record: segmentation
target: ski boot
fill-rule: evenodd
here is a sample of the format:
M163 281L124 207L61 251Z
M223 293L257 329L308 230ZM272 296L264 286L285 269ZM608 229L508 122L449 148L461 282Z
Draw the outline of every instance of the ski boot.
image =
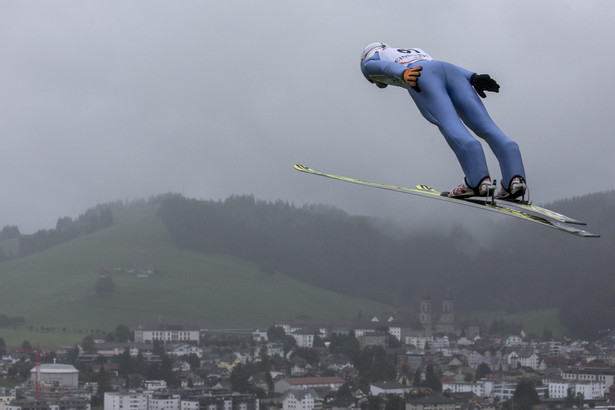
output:
M516 176L511 180L509 188L507 190L503 185L496 195L494 199L507 200L514 200L520 197L523 198L525 195L527 190L527 186L523 178Z
M464 183L454 188L448 193L448 197L453 198L462 198L477 197L487 197L492 196L496 188L494 184L492 184L490 177L485 177L479 184L477 187L473 188L467 185L464 178Z

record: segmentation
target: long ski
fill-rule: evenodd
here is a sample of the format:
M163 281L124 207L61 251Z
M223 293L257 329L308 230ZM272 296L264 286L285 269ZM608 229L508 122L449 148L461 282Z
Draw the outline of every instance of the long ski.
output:
M571 225L584 225L584 223L547 209L519 202L499 201L494 201L488 198L467 198L463 199L451 198L427 185L418 185L414 188L376 183L317 171L303 165L295 164L294 169L309 174L320 176L370 187L425 197L477 208L514 217L572 234L581 237L598 237L600 236Z
M546 208L540 207L524 201L517 200L507 201L509 200L503 202L508 206L516 207L528 213L546 217L557 221L570 224L581 225L586 225L586 223L556 212ZM504 201L499 201L498 204L500 204Z

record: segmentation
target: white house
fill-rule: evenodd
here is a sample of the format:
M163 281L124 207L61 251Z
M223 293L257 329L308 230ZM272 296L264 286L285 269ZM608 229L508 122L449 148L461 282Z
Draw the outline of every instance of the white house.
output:
M517 383L516 381L500 381L493 384L492 397L498 397L504 400L508 400L512 398L514 394L516 389Z
M423 336L415 335L404 336L404 343L408 345L412 345L416 347L418 351L423 351L426 344L430 346L433 344L433 336L421 335Z
M373 396L377 396L380 394L387 394L404 395L411 392L411 387L402 384L396 381L383 381L385 382L374 383L370 385L370 394Z
M195 354L199 359L203 357L203 353L202 348L193 345L185 344L180 344L182 345L177 345L167 350L168 355L172 356L179 357L186 355Z
M515 346L524 344L522 337L515 335L510 335L505 339L504 344L506 346Z
M102 356L109 358L123 354L128 347L128 351L131 357L137 357L139 352L138 348L134 346L128 346L123 343L100 343L96 345L97 355Z
M399 326L389 326L388 329L390 335L394 336L397 340L401 341L402 339L402 328Z
M274 391L277 393L284 393L289 390L298 389L312 389L318 392L321 391L327 392L332 391L336 391L346 382L340 377L307 377L305 378L287 378L274 382Z
M151 342L158 340L167 343L179 343L191 341L196 342L200 342L200 334L199 329L188 327L181 325L156 324L152 325L139 326L134 332L134 338L136 343Z
M496 351L495 354L488 350L485 350L482 354L478 351L474 350L467 354L468 365L470 368L475 369L482 363L486 364L492 369L499 369L501 366L504 370L508 367L508 363L504 362L500 351Z
M314 390L308 389L302 390L290 390L285 393L282 398L282 410L310 410L314 409L316 401L318 396Z
M104 410L123 410L130 409L139 410L143 409L156 410L198 410L202 409L243 410L259 410L259 400L253 395L239 394L235 393L231 394L207 394L191 396L182 400L179 395L162 392L156 392L137 390L122 392L109 392L105 393L104 406Z
M535 370L538 370L541 363L541 357L533 351L529 350L525 350L520 352L517 358L517 362L522 366L531 368Z
M144 383L145 389L150 391L163 390L167 389L167 384L165 380L146 380Z
M148 397L143 391L128 391L126 392L106 392L104 395L104 410L136 409L147 409Z
M284 355L284 345L281 343L268 343L266 347L267 349L267 355L271 357L274 356L278 356L283 357Z
M268 335L266 330L262 330L258 329L253 332L252 333L252 339L256 342L267 342L268 340Z
M298 329L291 333L291 335L296 341L298 347L303 347L312 348L314 339L314 331L306 329Z
M181 410L196 410L207 409L230 410L259 410L259 401L254 395L244 394L205 394L197 396L192 396L181 401Z
M582 368L575 367L566 369L562 372L562 376L565 380L580 381L586 381L603 382L605 386L605 391L608 391L611 386L615 383L615 370L610 368Z
M161 393L154 393L152 397L149 398L148 405L149 403L148 410L181 410L181 398L179 394Z
M432 349L438 352L440 352L446 357L450 357L455 355L459 353L459 348L453 345L450 341L448 335L443 336L434 338L432 345Z
M494 382L487 380L479 380L473 383L463 382L455 383L456 382L447 383L443 383L442 388L443 392L460 393L464 393L471 392L477 396L486 397L490 397L494 389Z
M345 369L353 368L354 366L348 357L342 354L336 354L332 356L330 361L327 365L327 368L337 372L341 371Z
M571 381L562 380L558 381L549 381L548 384L549 398L563 398L567 397L569 388L573 395L582 394L585 399L595 399L604 397L605 391L604 382L582 381Z

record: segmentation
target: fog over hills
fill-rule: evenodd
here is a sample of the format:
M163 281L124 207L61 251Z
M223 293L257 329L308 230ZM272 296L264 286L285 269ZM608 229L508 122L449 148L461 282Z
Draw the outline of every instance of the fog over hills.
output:
M473 218L482 219L481 224L488 227L489 236L474 232L470 220L460 220L458 224L443 227L433 222L417 226L370 217L350 215L342 210L326 205L307 205L299 207L284 201L263 201L250 196L233 196L223 201L190 199L176 194L161 195L145 201L107 203L93 208L76 218L61 217L55 229L22 236L17 227L5 227L0 234L4 262L0 263L0 275L17 289L30 283L50 280L56 284L43 292L60 303L67 296L54 275L71 279L64 283L80 282L72 297L84 309L89 309L94 291L95 277L100 268L154 260L163 274L157 278L162 291L170 282L179 294L203 286L207 289L207 303L191 302L207 307L209 320L233 304L232 300L214 304L223 288L242 287L251 270L273 281L255 293L284 295L289 290L272 278L288 277L319 289L356 298L355 311L360 310L360 299L391 309L414 309L420 297L431 296L437 299L449 294L454 298L457 310L503 310L510 312L547 308L560 308L562 320L573 333L592 337L601 329L615 327L614 274L615 190L544 204L549 208L587 221L591 230L601 234L599 239L584 239L512 218L474 210ZM116 278L116 293L108 296L113 300L127 291L126 286L135 288L112 303L117 314L122 315L122 309L134 310L130 300L138 301L145 316L152 317L165 313L161 305L147 302L152 282L125 283ZM210 266L216 254L243 263L230 262L223 270L230 283L216 287L206 287L217 268ZM30 308L28 300L14 299L17 294L4 292L0 313L22 314ZM261 317L280 318L287 314L284 303L269 304L259 312ZM175 310L169 317L188 315L196 321L201 313L188 310ZM244 296L244 308L254 312L251 303L262 305L263 299ZM342 310L353 311L352 299L347 299ZM302 309L293 303L293 310L297 315ZM65 314L71 310L69 304L60 310ZM465 207L450 205L450 212ZM253 268L237 267L252 263Z
M547 204L556 211L583 218L604 237L597 239L583 239L535 225L503 217L494 220L492 230L498 233L488 243L466 230L461 223L444 232L423 227L418 231L370 218L348 215L337 209L324 207L298 208L283 202L272 203L256 200L252 197L232 197L222 202L188 200L180 197L168 198L163 204L159 214L177 246L199 251L228 253L259 263L267 270L284 272L312 284L344 293L402 305L414 302L426 294L441 295L450 290L460 309L506 309L510 311L538 308L563 306L576 312L584 312L588 299L610 310L610 298L592 294L593 284L605 289L613 288L613 257L615 224L611 217L615 206L615 190ZM587 331L591 333L608 324L600 322ZM590 314L597 319L602 314L585 311L582 315ZM574 322L573 314L567 317Z

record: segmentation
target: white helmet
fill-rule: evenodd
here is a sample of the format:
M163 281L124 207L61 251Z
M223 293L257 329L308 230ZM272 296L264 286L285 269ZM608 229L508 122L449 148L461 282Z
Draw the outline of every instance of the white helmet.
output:
M381 42L376 42L378 43L372 43L367 46L363 51L361 55L361 59L360 64L362 67L363 62L368 58L374 55L377 51L382 50L387 47L389 47L387 45Z

